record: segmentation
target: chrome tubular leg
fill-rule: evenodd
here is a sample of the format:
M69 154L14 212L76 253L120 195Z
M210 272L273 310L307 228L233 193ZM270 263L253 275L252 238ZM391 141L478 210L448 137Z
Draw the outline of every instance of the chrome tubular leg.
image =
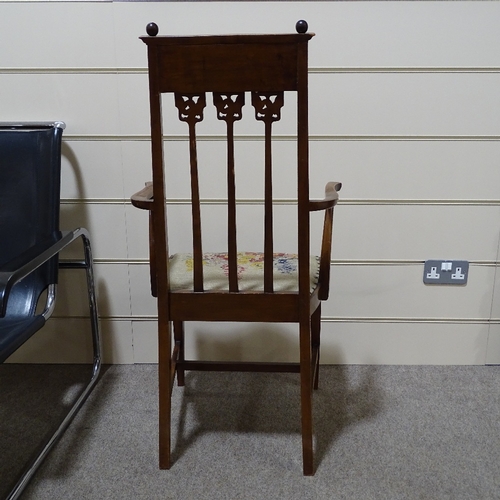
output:
M19 498L29 482L47 455L65 431L87 398L97 382L100 370L101 362L101 349L97 306L95 294L92 254L89 236L86 230L81 229L81 236L83 241L85 260L84 266L87 278L87 286L91 327L93 346L93 363L91 379L69 411L55 432L45 445L39 454L27 468L15 486L5 499L7 500L15 500ZM78 264L75 268L82 268Z
M100 368L101 358L101 346L98 319L98 313L95 292L95 284L93 268L93 260L90 242L88 234L82 233L82 237L84 246L84 250L86 269L87 284L89 307L92 335L93 338L94 370L98 372Z

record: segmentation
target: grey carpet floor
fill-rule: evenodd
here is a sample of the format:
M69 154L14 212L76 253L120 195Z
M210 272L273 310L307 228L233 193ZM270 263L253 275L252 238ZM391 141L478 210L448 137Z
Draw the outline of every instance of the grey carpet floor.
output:
M50 455L24 494L26 500L61 499L350 499L358 500L379 499L500 499L500 367L321 366L320 389L315 393L314 408L317 471L314 477L302 477L298 377L290 374L264 374L188 373L185 388L176 388L174 399L174 464L170 471L158 470L156 369L155 365L107 366L97 387L67 432ZM2 450L24 450L32 439L29 428L44 429L44 423L59 416L52 394L63 379L61 370L70 370L70 385L63 390L65 399L82 378L72 367L16 367L41 383L35 392L23 389L31 402L28 416L10 417L11 424L20 426L24 438L9 431L5 411L23 411L13 401L15 391L0 400ZM15 367L0 373L0 393L16 380ZM13 474L13 469L0 462L0 483L5 486ZM11 464L22 459L10 451L3 460Z

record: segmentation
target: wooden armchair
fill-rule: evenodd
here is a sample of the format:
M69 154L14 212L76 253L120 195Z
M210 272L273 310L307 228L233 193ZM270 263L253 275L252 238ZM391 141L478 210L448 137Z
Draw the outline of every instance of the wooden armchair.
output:
M148 37L141 37L148 49L153 182L132 197L133 206L150 212L150 262L152 294L157 297L158 309L160 429L160 468L171 468L170 442L171 393L176 373L179 385L184 385L184 370L295 372L300 374L303 458L304 475L313 475L312 389L318 386L321 309L321 301L328 298L333 211L341 184L334 182L326 184L326 197L320 201L309 200L308 129L308 81L307 50L312 34L307 34L307 22L298 21L297 34L178 37L156 36L159 28L153 23L147 26ZM277 322L299 323L300 363L214 362L184 359L184 321ZM219 165L227 163L227 243L220 253L203 253L200 184L197 149L197 124L203 120L204 109L208 101L207 93L212 93L218 119L226 122L227 138L227 156ZM264 142L264 189L263 252L244 252L237 249L235 146L234 129L243 115L263 122ZM190 253L169 254L167 238L166 184L164 166L164 147L161 96L166 93L173 93L180 121L186 122L189 135L189 159L193 247ZM295 254L276 253L273 242L272 127L279 120L285 92L295 92L297 101L297 163L289 167L297 176L296 196L298 248ZM324 229L320 258L310 256L310 211L325 210ZM245 97L249 97L254 110L243 108Z

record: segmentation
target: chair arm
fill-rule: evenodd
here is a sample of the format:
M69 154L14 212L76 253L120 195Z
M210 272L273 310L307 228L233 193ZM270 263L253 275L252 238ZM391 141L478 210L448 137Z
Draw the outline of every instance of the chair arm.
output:
M0 318L5 315L9 293L13 286L60 252L67 246L81 236L85 235L88 237L87 231L83 228L78 228L72 231L64 231L60 232L60 237L54 242L42 242L30 248L4 265L0 267Z
M324 210L335 206L338 200L338 191L340 191L342 184L339 182L327 182L325 189L325 198L321 200L317 200L309 201L309 210L312 211Z
M331 248L333 228L333 215L334 207L337 203L338 199L338 192L341 188L342 184L338 182L328 182L325 188L325 199L317 201L310 201L309 207L310 211L325 210L321 250L320 261L320 271L319 278L320 288L318 296L319 300L327 300L329 295L330 270L331 266Z
M131 196L131 202L134 207L141 209L148 210L152 210L153 200L153 182L147 182L144 188Z
M153 192L153 182L146 182L145 188L131 196L132 205L137 208L149 211L149 235L150 267L150 272L151 292L153 297L157 297L156 267L154 238L153 221L153 203L154 199Z

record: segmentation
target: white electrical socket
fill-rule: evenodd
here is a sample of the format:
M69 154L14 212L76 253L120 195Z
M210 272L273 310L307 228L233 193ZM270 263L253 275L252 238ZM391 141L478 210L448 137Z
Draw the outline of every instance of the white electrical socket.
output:
M464 285L467 283L469 266L468 261L438 260L427 260L424 264L424 268L423 283L428 284Z
M456 267L455 274L454 272L451 276L451 279L456 280L463 280L465 279L465 275L462 272L462 271L461 267Z
M441 278L439 273L437 273L437 267L431 267L431 271L427 273L426 274L427 279L432 279L432 280Z

